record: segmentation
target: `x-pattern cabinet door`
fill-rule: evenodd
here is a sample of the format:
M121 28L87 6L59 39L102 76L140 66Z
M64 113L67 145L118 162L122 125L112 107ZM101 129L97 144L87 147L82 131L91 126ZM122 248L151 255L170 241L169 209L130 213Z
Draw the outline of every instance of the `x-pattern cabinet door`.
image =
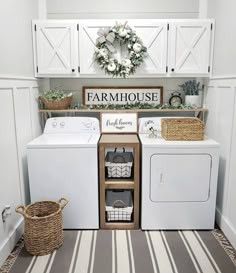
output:
M36 55L36 75L65 75L72 76L78 74L78 40L77 21L39 21L35 23L33 21L33 28L35 32L34 40L37 54Z
M169 72L172 76L176 74L176 75L185 74L187 75L192 74L209 74L209 70L211 62L211 53L212 31L212 21L208 20L190 20L182 21L174 20L170 22L169 35L169 55L168 60Z
M166 72L167 50L167 21L163 20L129 20L127 24L133 29L142 40L144 45L147 47L147 57L144 59L144 63L138 68L135 74L140 77L142 75L146 76L162 74L164 75ZM79 42L80 52L80 71L81 75L91 75L96 74L104 77L104 72L94 60L94 52L96 44L96 40L98 37L98 30L101 28L110 28L114 26L116 22L113 20L97 20L95 21L91 20L87 21L85 20L80 21L80 32L79 34L80 38ZM117 53L113 56L119 60L127 57L128 50L124 46L120 49L118 48ZM120 20L119 23L125 22L125 20Z

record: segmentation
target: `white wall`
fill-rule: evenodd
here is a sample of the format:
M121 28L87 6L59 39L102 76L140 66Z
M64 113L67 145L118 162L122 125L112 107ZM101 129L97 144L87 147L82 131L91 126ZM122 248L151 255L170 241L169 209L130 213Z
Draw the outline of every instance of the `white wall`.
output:
M236 249L236 215L235 211L236 205L236 185L235 181L236 177L236 171L235 167L236 157L236 143L235 139L236 127L236 54L235 46L236 40L236 29L235 18L236 2L233 0L224 1L218 0L208 0L208 6L207 10L208 18L216 18L214 52L213 65L213 77L209 80L208 89L206 95L206 106L209 110L206 127L207 134L218 141L221 145L220 154L220 159L218 183L217 206L217 223Z
M161 78L155 79L143 79L139 78L133 79L114 79L110 78L108 79L51 79L50 84L51 88L61 88L69 92L72 92L74 96L72 104L76 105L79 101L80 105L82 102L82 87L85 86L163 86L163 102L168 102L170 96L172 92L177 90L183 95L181 95L184 100L184 94L180 89L179 85L183 84L184 81L192 79L190 78L186 79L182 78L171 78L165 79Z
M209 110L207 121L206 132L208 136L213 138L220 143L220 157L218 181L217 204L217 216L216 220L218 224L235 248L236 248L236 215L235 211L236 205L236 185L235 181L236 177L236 170L235 166L236 158L236 83L236 77L229 79L211 79L206 94L206 105Z
M197 18L199 13L198 8L199 4L199 0L150 0L142 1L132 0L128 1L124 0L117 1L113 0L102 0L98 1L90 0L66 0L68 1L60 0L47 0L47 6L48 18L63 18L90 19L94 19L99 18L104 19L113 18Z
M8 0L6 1L1 1L0 16L0 31L1 35L0 50L0 74L20 76L29 77L33 76L33 63L32 46L31 23L31 19L38 17L38 4L36 0Z
M41 6L42 11L40 15L46 14L43 5L39 5L38 1L44 0L10 0L6 1L1 1L0 16L0 31L1 35L0 48L0 119L1 123L0 146L0 169L0 216L7 205L11 206L11 215L8 216L4 223L0 217L0 267L23 233L23 218L15 213L16 206L29 203L29 193L26 150L26 144L33 138L41 133L40 118L38 111L38 99L39 89L38 80L33 77L33 57L31 27L31 19L38 19L38 11Z
M20 79L0 78L0 120L1 124L0 145L1 164L0 179L0 217L5 207L10 204L11 210L11 214L4 222L0 219L0 266L13 248L22 234L23 230L22 217L16 214L15 209L20 204L24 205L29 203L29 189L27 165L26 150L26 144L41 133L40 118L38 111L38 104L37 100L39 91L38 84L36 79L30 80L19 78Z
M236 40L236 27L235 18L236 0L229 0L225 1L219 0L208 0L208 18L216 18L215 41L214 53L213 70L213 75L216 76L232 75L236 75L236 52L235 48Z

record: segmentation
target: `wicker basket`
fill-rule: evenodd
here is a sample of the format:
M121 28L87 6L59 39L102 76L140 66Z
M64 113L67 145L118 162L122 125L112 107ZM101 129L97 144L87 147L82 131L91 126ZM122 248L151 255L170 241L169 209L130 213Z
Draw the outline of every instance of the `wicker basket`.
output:
M43 103L45 108L49 110L59 110L68 109L72 100L72 97L74 96L69 96L59 100L49 100L41 96L39 98L42 102Z
M162 118L161 121L161 136L166 140L173 140L192 141L199 141L204 139L204 123L200 120L197 118Z
M16 212L17 212L23 215L25 219L25 230L24 237L26 249L30 254L38 256L42 255L46 255L50 253L61 246L63 242L62 216L62 210L68 202L66 198L61 198L58 202L50 201L44 201L36 202L31 204L26 207L21 205L16 208ZM64 200L63 204L60 203Z

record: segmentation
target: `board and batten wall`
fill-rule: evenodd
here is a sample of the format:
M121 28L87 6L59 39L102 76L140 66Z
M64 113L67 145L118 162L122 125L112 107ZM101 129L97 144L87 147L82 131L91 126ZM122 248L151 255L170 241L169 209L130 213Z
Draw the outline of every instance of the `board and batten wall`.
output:
M214 48L213 69L213 77L209 79L205 102L206 106L209 110L206 127L206 131L209 136L217 140L220 144L220 159L218 183L217 206L216 218L218 224L235 248L236 248L236 197L236 170L235 166L236 158L236 64L236 53L235 49L236 39L236 31L235 16L236 2L233 0L229 0L225 2L218 0L208 0L207 14L209 18L216 18L216 23Z
M11 0L7 1L2 1L0 12L0 31L1 35L0 50L0 121L1 125L0 142L0 213L0 267L23 233L23 217L15 212L16 206L29 203L29 189L26 152L26 144L41 133L40 117L38 113L38 104L39 84L38 80L33 77L34 73L33 68L33 56L31 26L31 20L38 17L38 1L24 0L20 1L16 0ZM6 218L5 223L2 219L2 213L6 206L10 206L10 215Z

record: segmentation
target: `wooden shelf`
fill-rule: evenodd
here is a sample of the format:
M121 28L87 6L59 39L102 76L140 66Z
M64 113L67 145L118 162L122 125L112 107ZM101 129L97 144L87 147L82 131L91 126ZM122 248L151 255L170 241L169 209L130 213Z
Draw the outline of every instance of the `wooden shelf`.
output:
M134 185L134 181L125 181L119 180L121 181L105 181L105 188L108 189L133 189Z
M46 110L40 109L39 112L42 113L80 113L89 112L93 113L110 112L128 112L126 113L133 112L141 113L144 112L186 112L208 112L208 109L204 108L195 108L193 109L125 109L115 110L111 109L107 110L103 109L76 109L58 110Z
M115 134L103 134L100 139L99 144L99 162L100 194L100 225L101 229L139 229L139 142L138 138L136 134L121 134L123 135ZM106 190L110 189L128 189L132 190L133 200L133 209L132 222L122 222L124 221L110 222L106 221L106 213L105 208L106 204L105 202L106 194ZM107 178L105 168L105 159L106 149L114 148L116 147L132 148L134 160L133 163L133 175L131 179L125 178Z

